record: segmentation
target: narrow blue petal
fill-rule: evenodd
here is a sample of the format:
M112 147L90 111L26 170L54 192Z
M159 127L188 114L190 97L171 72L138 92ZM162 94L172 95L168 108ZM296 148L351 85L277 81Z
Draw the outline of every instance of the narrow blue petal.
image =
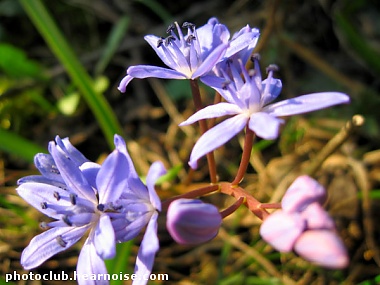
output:
M170 69L161 67L146 65L139 65L135 66L131 66L128 70L128 74L133 77L141 79L146 78L150 78L155 77L153 78L172 79L187 79L187 77L182 73L175 70Z
M92 162L84 162L79 168L83 174L90 185L96 189L96 178L98 173L101 166L99 164Z
M16 189L19 195L26 201L31 205L44 214L50 217L57 219L61 219L61 210L57 214L57 210L67 209L69 211L72 205L70 201L70 193L62 189L51 185L31 182L22 184ZM94 208L94 204L91 202L81 197L76 197L76 204L82 206L90 211ZM59 199L55 198L59 196Z
M229 115L233 115L241 113L241 110L237 105L229 103L223 102L217 104L208 106L200 110L191 116L185 121L180 124L179 126L184 126L192 124L197 121L204 119L216 118L219 117Z
M121 81L118 87L118 90L123 93L127 92L126 91L126 88L127 86L134 77L131 76L127 74Z
M67 190L67 186L62 182L59 182L55 180L53 180L41 175L32 175L24 177L20 178L17 182L17 185L20 185L24 183L33 183L33 182L37 183L46 184L58 187L62 189Z
M88 227L61 227L50 229L36 236L31 240L29 244L22 253L21 258L21 263L23 267L27 270L32 269L40 265L49 258L54 255L62 251L67 249L77 242L84 234Z
M147 186L148 192L149 190L150 201L153 206L159 211L161 211L161 202L155 190L155 184L158 178L165 174L166 170L162 162L157 161L152 164L148 172L146 180Z
M223 57L228 46L228 44L221 44L212 51L207 57L203 59L203 61L198 68L193 74L191 78L192 79L194 79L206 74L212 70L215 66L218 61Z
M114 257L116 253L115 237L115 233L109 216L105 214L102 214L94 230L93 239L97 254L103 259L109 259Z
M131 285L144 285L148 282L143 277L149 276L152 270L154 261L155 255L159 248L159 242L157 236L157 220L158 214L157 212L153 214L150 220L140 246L139 251L137 256L135 270L136 278Z
M207 74L209 75L205 75L201 77L200 78L200 79L204 84L209 86L213 88L215 87L221 90L226 82L227 81L223 78L212 74Z
M80 196L96 203L97 201L95 194L91 186L83 174L75 163L61 151L57 148L54 142L49 142L49 149L57 165L57 167L66 184L71 191Z
M277 98L280 93L282 89L282 83L280 79L271 78L270 81L271 79L270 85L267 92L264 92L262 95L261 102L261 106L265 106ZM266 90L266 86L268 82L268 79L264 79L266 80L262 81L262 90Z
M96 177L96 183L98 191L99 199L99 204L106 204L110 202L116 201L121 195L123 191L127 188L128 181L127 181L129 170L129 165L128 161L123 153L119 152L118 150L114 150L105 160L102 165Z
M80 277L86 276L91 277L92 273L93 274L98 277L99 276L96 280L90 280L93 278L83 278L78 280L78 285L109 285L109 280L104 280L107 273L107 269L103 260L97 253L94 245L90 237L89 237L82 248L78 259L77 268L77 276ZM101 279L100 276L105 277Z
M244 33L234 39L230 41L230 44L228 48L224 57L228 58L242 50L249 47L249 48L253 48L256 44L258 40L259 34L259 33L256 29L254 32Z
M64 183L64 181L59 172L53 158L50 154L46 154L40 153L35 155L34 160L35 165L42 175L52 180L59 182Z
M135 214L138 216L132 220L130 220L131 218L129 213L125 213L124 217L123 217L119 219L113 219L112 221L115 231L115 240L118 242L125 242L130 240L136 237L141 231L149 222L151 215L151 213L139 214Z
M246 124L248 120L245 114L241 114L225 120L219 124L210 129L201 136L196 143L191 153L189 164L192 169L197 168L197 163L198 159L219 147L228 141L243 129Z
M338 92L323 92L319 93L316 93L305 95L282 101L269 105L262 110L274 116L288 116L293 115L300 114L321 109L335 105L340 104L349 103L350 99L346 94Z
M279 130L280 126L283 122L284 121L273 116L263 112L258 112L260 113L255 113L250 116L249 125L249 129L250 129L255 132L257 136L267 140L272 140L277 138L279 134Z
M57 145L61 147L71 159L79 166L86 162L89 162L89 160L77 149L71 144L68 138L60 139L60 137L58 136L56 136L56 141Z

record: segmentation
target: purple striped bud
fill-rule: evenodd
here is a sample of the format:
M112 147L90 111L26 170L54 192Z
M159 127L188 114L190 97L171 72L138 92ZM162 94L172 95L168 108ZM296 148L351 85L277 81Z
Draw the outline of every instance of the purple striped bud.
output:
M306 225L306 221L297 213L288 213L281 210L278 210L265 219L263 223L260 228L260 234L264 240L272 246L279 251L284 252L288 252L292 251L295 242L305 229Z
M345 248L341 239L337 236L335 232L328 230L310 230L303 233L298 239L295 244L294 248L297 253L304 258L321 266L330 268L335 269L340 269L345 267L349 264L349 259Z
M297 178L290 186L284 196L281 203L283 210L289 212L298 212L303 211L310 203L317 202L321 204L325 201L326 197L326 192L323 186L315 180L307 175L304 175Z
M218 210L214 205L205 203L200 200L190 199L178 199L171 203L168 209L166 226L170 234L175 241L180 244L199 244L210 240L216 236L220 227L222 222L222 218Z

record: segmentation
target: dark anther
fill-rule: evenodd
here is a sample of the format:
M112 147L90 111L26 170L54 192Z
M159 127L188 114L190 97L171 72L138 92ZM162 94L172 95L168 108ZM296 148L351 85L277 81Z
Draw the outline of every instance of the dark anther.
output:
M47 207L48 207L46 202L41 202L41 208L43 209L47 209Z
M171 35L166 38L165 39L165 46L167 46L173 41L175 41L175 37Z
M59 201L61 197L60 196L58 192L54 192L54 196L57 200L58 201Z
M41 222L39 226L40 226L40 228L45 230L46 228L47 230L48 226L46 222Z
M164 41L164 38L159 38L157 41L157 48L161 47Z
M76 205L76 195L71 193L69 197L70 197L70 201L72 205Z
M227 89L227 87L231 82L228 80L226 80L226 81L222 83L222 89L225 90Z
M260 61L261 58L259 53L254 53L251 57L251 61L253 61L254 63L255 60Z
M67 243L67 242L64 241L62 237L63 236L58 236L57 235L56 240L61 247L66 247Z
M68 226L72 226L72 222L69 220L68 215L67 217L66 215L62 217L63 222L65 222Z
M278 66L274 64L270 64L266 69L266 72L269 73L271 71L275 72L279 70L279 67Z
M60 173L56 166L54 165L52 165L51 170L50 169L51 173L58 174L59 176Z
M175 25L173 23L169 25L166 31L166 33L169 33L175 29Z
M195 29L195 24L188 22L184 22L182 25L183 28L190 28L193 32Z
M97 207L98 210L102 212L104 211L105 205L103 204L99 204Z
M196 38L194 35L189 35L186 40L187 43L190 44L191 44L192 41L197 39Z

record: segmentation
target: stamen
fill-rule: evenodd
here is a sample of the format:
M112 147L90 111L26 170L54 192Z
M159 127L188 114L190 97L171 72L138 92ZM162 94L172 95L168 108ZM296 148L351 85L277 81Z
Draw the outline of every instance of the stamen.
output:
M97 209L102 212L104 211L105 205L103 204L99 204L98 206L97 204Z
M184 22L182 25L183 28L188 28L192 30L193 32L195 29L195 24L188 22Z
M41 202L41 206L42 210L46 210L47 208L48 207L46 202Z
M54 192L54 197L55 197L57 201L59 201L61 197L60 196L58 192Z
M61 235L60 235L56 237L56 240L61 247L66 247L67 243L67 242L64 241Z
M258 61L262 60L261 59L261 57L259 53L254 53L251 57L251 61L253 62L257 60Z
M58 174L59 176L60 172L56 167L55 165L52 165L51 170L50 168L51 173Z
M268 73L272 71L273 72L275 72L279 70L279 67L275 64L271 64L266 68L266 72Z
M173 23L169 25L166 31L166 33L169 33L175 29L175 25Z
M72 223L69 219L67 215L66 215L62 217L62 221L66 223L68 226L72 226Z
M157 44L157 48L161 47L164 42L164 38L160 38L159 40L158 38Z
M192 43L192 41L196 40L196 37L193 35L189 35L186 40L187 43L190 44Z
M171 35L164 39L165 46L168 46L171 42L176 40L174 36Z
M40 228L45 230L45 229L49 228L46 222L41 222L39 226L40 226Z
M223 82L222 83L222 88L223 90L227 90L227 86L232 82L228 80L227 80Z
M76 205L76 195L74 194L70 194L70 201L72 205Z

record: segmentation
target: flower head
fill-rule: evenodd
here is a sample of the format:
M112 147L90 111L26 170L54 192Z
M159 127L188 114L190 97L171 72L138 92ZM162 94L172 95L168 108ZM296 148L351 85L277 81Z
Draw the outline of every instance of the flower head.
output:
M276 249L282 252L289 252L293 250L306 259L322 266L332 268L342 268L347 266L348 262L347 252L342 242L336 233L334 223L326 211L322 208L321 203L325 197L325 190L318 182L307 176L301 176L294 181L285 194L282 201L283 209L275 212L265 219L260 229L260 233L264 240L270 244ZM294 192L297 188L298 195Z
M48 230L33 238L23 252L21 258L21 263L25 269L35 268L52 256L70 247L89 231L88 236L78 258L77 270L78 274L93 274L107 273L103 259L113 258L116 252L115 243L119 241L125 241L131 237L123 235L125 229L129 228L135 235L147 224L151 223L160 208L160 202L152 187L136 188L134 167L126 150L124 140L119 136L115 135L115 144L116 148L105 160L101 165L89 161L66 139L61 140L58 136L54 141L49 143L49 154L36 154L35 163L42 175L37 175L21 178L18 182L17 192L25 200L41 212L54 220L40 225ZM157 174L162 172L160 167L159 171L153 171L149 178L150 184L154 183ZM132 203L136 207L127 207ZM140 223L136 222L141 219L145 221Z
M218 210L214 205L202 202L201 200L191 199L179 199L172 202L168 208L167 219L167 228L170 234L177 243L182 244L199 244L210 240L215 237L218 232L222 222L222 218Z
M186 22L181 27L187 30L187 34L184 35L181 28L177 22L169 26L167 30L168 36L164 38L152 35L148 35L144 37L160 58L169 68L160 67L148 65L142 65L132 66L127 69L127 74L122 80L118 88L121 92L125 92L126 87L133 78L144 78L153 77L167 79L194 79L205 75L211 71L218 62L240 51L251 47L256 44L259 33L257 29L245 29L235 36L229 42L230 34L226 26L219 23L216 18L212 18L203 26L197 29L194 24Z
M247 71L240 60L235 64L230 62L227 70L220 70L224 77L222 81L214 76L207 79L210 85L214 85L214 89L219 92L226 101L203 108L191 116L179 126L188 125L200 120L225 116L232 115L233 117L227 119L209 130L200 137L193 149L190 158L189 164L192 168L196 168L198 159L222 145L233 137L247 126L259 137L270 140L278 137L280 125L284 122L280 117L300 114L321 109L338 104L349 103L349 97L345 94L337 92L326 92L309 94L290 99L285 100L275 103L271 103L280 94L282 87L281 80L273 78L273 74L277 67L273 65L268 68L268 77L264 80L262 80L258 62L258 57L254 56L255 69L251 71ZM241 71L244 78L242 78L239 71Z

